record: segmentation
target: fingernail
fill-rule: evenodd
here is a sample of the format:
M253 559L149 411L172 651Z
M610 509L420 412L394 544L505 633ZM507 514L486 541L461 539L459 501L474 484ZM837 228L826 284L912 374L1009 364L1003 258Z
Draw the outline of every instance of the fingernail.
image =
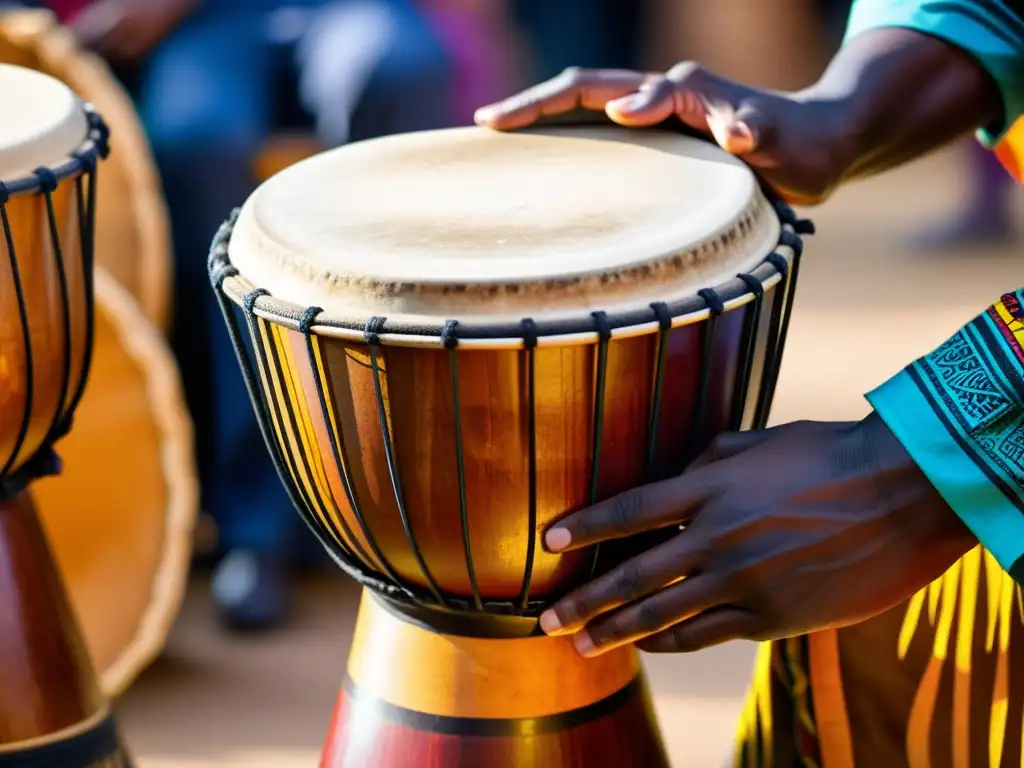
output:
M573 643L577 652L582 656L588 658L599 654L589 634L585 631L581 631L574 636Z
M486 107L483 107L475 111L474 116L474 121L478 124L486 124L492 122L496 115L496 109L490 106Z
M606 106L606 111L610 111L622 113L631 111L640 107L642 99L638 93L633 95L624 97L608 102Z
M541 630L547 635L552 636L556 636L562 633L563 627L559 619L553 610L549 610L542 613L539 622Z
M571 542L571 534L566 528L554 528L547 531L544 538L547 549L552 552L558 552L563 550L569 546Z

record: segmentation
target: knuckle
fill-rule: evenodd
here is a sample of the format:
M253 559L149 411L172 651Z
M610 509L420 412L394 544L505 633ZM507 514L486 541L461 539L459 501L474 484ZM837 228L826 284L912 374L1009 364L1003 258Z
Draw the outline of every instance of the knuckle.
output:
M637 563L626 562L619 568L614 580L615 594L625 602L633 602L646 594L645 573L642 567Z
M733 432L723 432L716 435L711 441L707 450L711 458L715 460L719 460L730 455L732 446L736 440L739 433Z
M642 511L644 504L643 495L637 491L629 491L616 497L607 509L606 522L609 530L614 533L623 533L628 532L634 523L638 514Z
M563 70L559 77L562 81L569 85L575 85L583 83L587 78L589 71L579 66L570 66Z
M648 600L638 605L636 611L636 622L637 628L645 634L649 634L658 631L666 624L667 620L665 611L653 601Z
M699 63L692 61L685 61L676 64L668 70L666 77L677 85L686 86L692 86L701 83L706 77L707 72Z
M685 653L697 651L701 647L698 639L689 629L685 622L674 626L670 631L671 644L677 651Z

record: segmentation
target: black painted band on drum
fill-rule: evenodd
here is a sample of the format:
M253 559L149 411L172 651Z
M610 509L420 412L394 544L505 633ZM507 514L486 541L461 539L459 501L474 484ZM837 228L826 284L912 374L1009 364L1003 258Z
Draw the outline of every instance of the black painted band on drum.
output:
M454 717L414 711L382 700L361 689L347 674L342 684L346 694L391 722L421 731L439 734L472 737L526 736L565 730L581 726L612 714L642 694L644 685L640 677L636 677L622 688L605 698L582 708L541 717L514 719Z
M93 768L97 766L127 768L130 764L122 752L113 715L108 712L106 716L97 721L95 725L63 738L58 734L53 740L43 739L32 742L22 749L17 744L0 746L0 768Z

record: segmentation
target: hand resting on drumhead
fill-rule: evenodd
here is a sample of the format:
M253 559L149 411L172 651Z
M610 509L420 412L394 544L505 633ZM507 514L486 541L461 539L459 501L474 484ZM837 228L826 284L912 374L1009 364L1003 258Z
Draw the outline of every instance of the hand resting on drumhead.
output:
M566 518L547 530L544 544L551 551L567 551L618 538L683 525L685 530L567 595L542 616L541 627L550 635L575 633L574 644L583 655L593 655L633 641L648 652L693 651L734 639L774 639L857 622L885 611L942 574L952 562L977 543L876 415L860 423L793 423L758 432L722 434L684 475L625 493Z
M978 541L935 489L879 415L857 424L797 423L758 432L724 436L683 476L630 492L564 518L545 532L545 546L555 552L683 525L683 531L562 599L541 617L541 628L549 634L574 634L577 650L589 656L629 642L651 652L696 650L733 639L772 639L855 623L894 606L941 574ZM683 64L660 76L629 72L576 70L477 113L477 122L501 130L524 128L541 118L581 108L604 111L613 121L628 126L654 126L674 115L692 128L708 133L726 150L742 158L785 198L798 203L820 203L841 183L905 163L979 126L999 124L1003 108L997 85L975 58L933 36L896 26L865 31L844 45L818 83L798 94L760 91L722 79L693 64Z
M604 111L612 121L628 127L655 126L674 116L690 127L708 134L724 149L744 160L781 196L792 204L809 205L823 202L840 183L886 169L913 158L997 117L1000 110L997 89L968 55L935 38L905 29L891 28L864 33L845 45L817 84L800 92L787 93L753 89L718 76L693 62L680 63L664 74L647 74L631 71L570 69L558 77L476 112L476 123L503 131L524 128L541 119L583 109Z

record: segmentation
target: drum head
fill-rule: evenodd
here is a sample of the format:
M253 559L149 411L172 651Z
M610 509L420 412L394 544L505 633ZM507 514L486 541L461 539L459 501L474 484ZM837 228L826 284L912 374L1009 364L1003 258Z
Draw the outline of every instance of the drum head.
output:
M60 80L85 101L93 104L111 129L112 154L102 165L99 176L96 246L96 259L116 280L133 294L147 318L162 330L167 330L170 317L170 237L167 215L151 151L130 99L99 57L80 48L72 34L57 24L54 16L48 11L0 11L0 61L37 70ZM5 106L4 121L8 119Z
M780 224L748 167L708 142L666 131L638 131L610 126L533 129L512 134L469 128L409 134L353 144L297 164L264 183L246 203L232 235L229 258L247 280L287 303L321 306L329 316L380 315L411 318L533 316L631 308L691 296L754 268L777 246Z
M35 168L59 166L85 141L89 129L84 108L79 98L65 85L58 80L33 70L7 64L0 63L0 97L4 105L4 116L0 124L0 179L10 181L28 176Z
M191 453L191 431L172 358L159 334L143 316L131 296L100 269L96 276L95 350L89 385L75 416L74 429L55 446L63 462L63 474L34 483L31 489L106 695L118 696L147 664L159 654L179 608L189 567L192 532L196 516L197 487Z

